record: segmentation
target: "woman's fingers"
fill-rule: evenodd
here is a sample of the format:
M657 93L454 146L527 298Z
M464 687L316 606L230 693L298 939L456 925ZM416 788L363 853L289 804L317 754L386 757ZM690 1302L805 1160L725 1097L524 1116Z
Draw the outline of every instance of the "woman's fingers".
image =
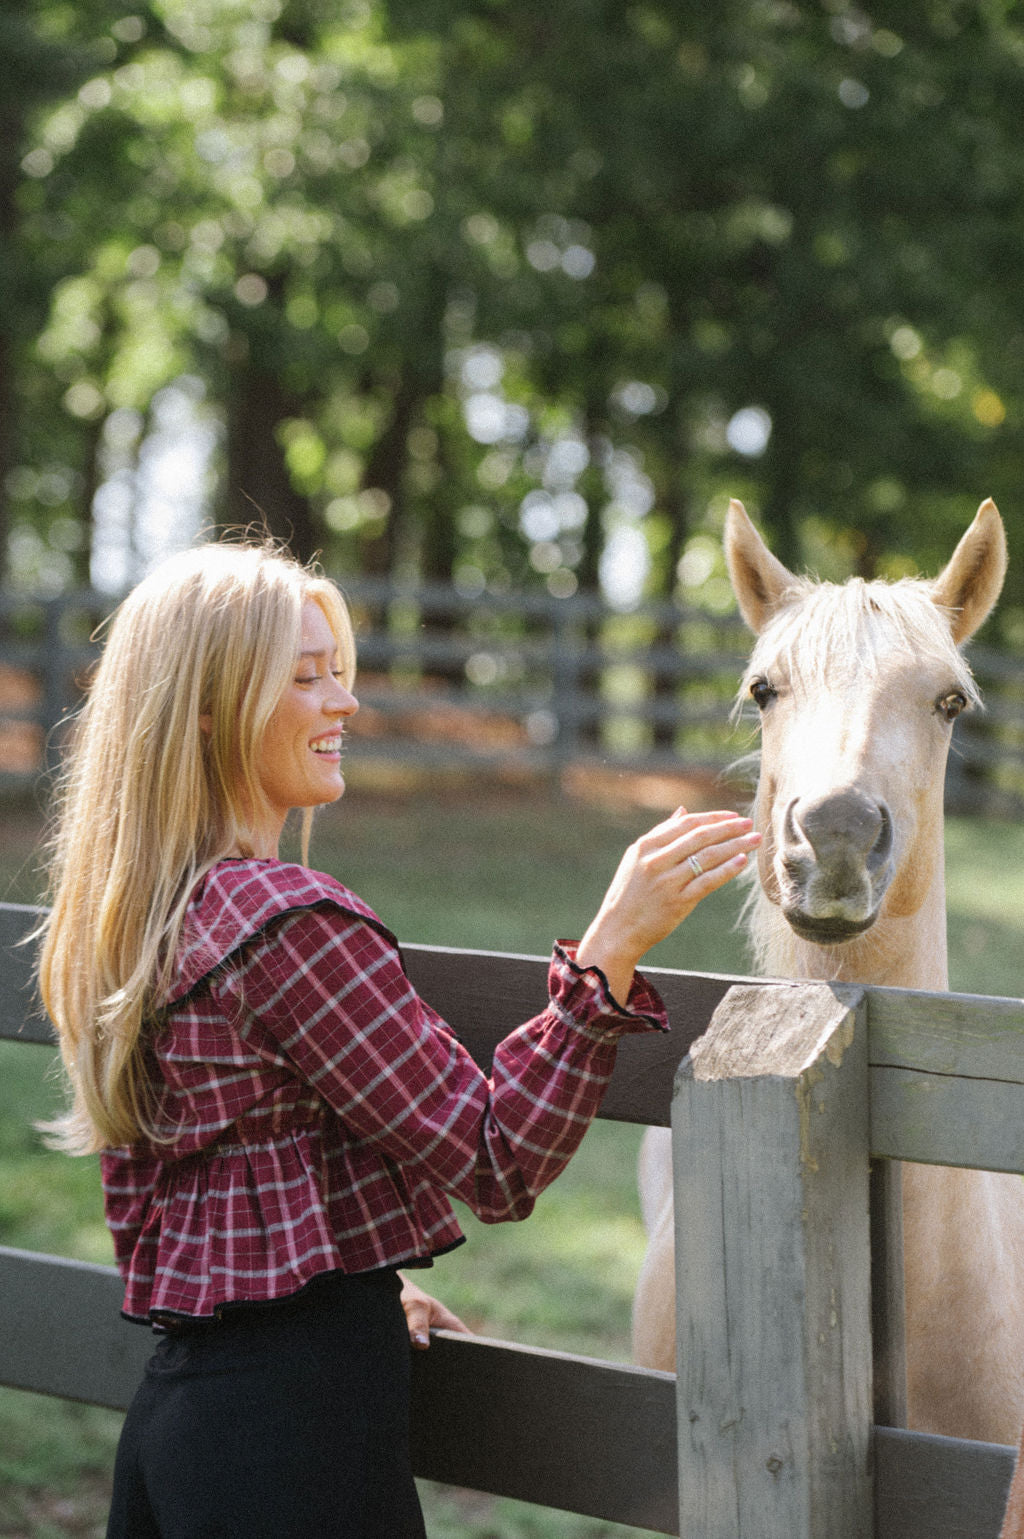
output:
M469 1334L469 1328L446 1306L400 1274L402 1283L401 1301L411 1342L415 1348L423 1350L429 1347L430 1329L443 1329Z
M681 808L627 849L597 915L582 939L576 955L581 965L598 965L604 970L614 995L624 999L635 964L652 946L672 932L702 900L741 872L749 854L761 841L750 820L726 809L694 815Z
M744 868L747 856L761 841L750 819L728 812L676 820L675 828L660 826L654 841L640 840L635 847L636 859L627 859L621 875L621 885L614 883L610 895L615 898L624 918L630 914L638 935L647 937L647 947L676 927L702 898L724 885Z
M761 835L755 831L750 819L729 814L717 820L705 820L696 828L690 827L661 849L647 866L651 900L656 903L659 892L672 928L686 917L701 900L728 883L745 868L749 856L761 842Z
M749 854L760 841L760 836L754 835L750 842L742 841L742 847L735 849L731 847L724 853L705 851L701 859L689 856L680 870L685 883L683 896L688 900L692 899L693 905L740 874L746 866Z
M717 825L711 830L705 829L680 837L673 848L673 857L696 878L726 864L740 854L745 854L757 847L761 839L749 819L735 819Z
M679 838L688 835L697 835L706 830L714 838L714 831L721 825L733 823L739 820L749 824L750 820L729 809L723 809L702 813L691 813L681 806L669 817L642 836L639 843L648 844L653 848L673 843Z
M754 835L736 842L737 846L726 851L707 852L694 864L687 858L676 867L675 880L679 906L677 924L687 917L699 902L731 881L745 869L749 856L759 841L759 836Z
M761 837L755 833L751 819L727 811L696 818L692 814L674 824L670 821L651 832L657 836L648 841L647 837L638 842L641 857L653 872L685 865L696 876L731 859L735 854L755 848Z

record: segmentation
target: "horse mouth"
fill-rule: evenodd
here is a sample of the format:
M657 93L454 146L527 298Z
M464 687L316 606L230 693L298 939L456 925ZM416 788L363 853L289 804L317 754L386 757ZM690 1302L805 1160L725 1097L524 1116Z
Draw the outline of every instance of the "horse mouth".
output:
M785 911L785 917L790 926L800 938L821 945L836 945L849 941L865 933L874 924L877 917L877 910L864 919L858 921L843 919L839 917L814 918L796 909Z

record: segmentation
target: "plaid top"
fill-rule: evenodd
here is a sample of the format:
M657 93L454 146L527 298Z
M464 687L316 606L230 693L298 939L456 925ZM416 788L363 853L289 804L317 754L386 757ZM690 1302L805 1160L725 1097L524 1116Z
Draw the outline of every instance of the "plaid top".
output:
M550 1001L544 1012L499 1043L488 1080L434 1011L419 998L404 971L395 939L361 900L331 877L275 861L223 861L198 885L186 914L174 984L151 1047L151 1072L169 1142L110 1149L101 1156L106 1212L126 1290L124 1313L129 1319L210 1318L225 1304L284 1298L327 1271L359 1272L400 1264L423 1264L463 1240L445 1192L462 1199L485 1223L522 1218L574 1152L599 1105L613 1068L619 1035L667 1027L662 1002L645 980L635 978L626 1010L615 1002L599 969L577 967L567 946L556 946L549 974Z

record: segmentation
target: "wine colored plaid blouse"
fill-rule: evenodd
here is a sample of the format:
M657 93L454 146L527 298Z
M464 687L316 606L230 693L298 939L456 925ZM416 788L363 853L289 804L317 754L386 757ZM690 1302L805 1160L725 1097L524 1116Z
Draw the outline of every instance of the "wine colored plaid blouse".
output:
M485 1223L524 1218L576 1149L610 1080L620 1035L667 1027L663 1005L650 985L636 977L625 1010L612 999L599 969L577 967L566 944L554 948L547 1009L499 1043L489 1080L409 983L393 936L359 898L330 877L275 860L223 861L198 886L187 911L173 988L154 1034L150 1065L169 1142L107 1150L101 1157L106 1212L126 1290L124 1314L135 1321L215 1317L223 1305L286 1297L327 1271L359 1272L401 1264L421 1265L463 1240L446 1193L463 1200Z

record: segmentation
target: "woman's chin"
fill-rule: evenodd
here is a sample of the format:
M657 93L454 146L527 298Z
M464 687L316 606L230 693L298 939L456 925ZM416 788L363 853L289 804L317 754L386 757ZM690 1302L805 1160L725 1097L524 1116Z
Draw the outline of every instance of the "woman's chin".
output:
M344 779L339 771L329 789L326 789L321 800L321 805L324 805L336 802L344 795L346 787Z

